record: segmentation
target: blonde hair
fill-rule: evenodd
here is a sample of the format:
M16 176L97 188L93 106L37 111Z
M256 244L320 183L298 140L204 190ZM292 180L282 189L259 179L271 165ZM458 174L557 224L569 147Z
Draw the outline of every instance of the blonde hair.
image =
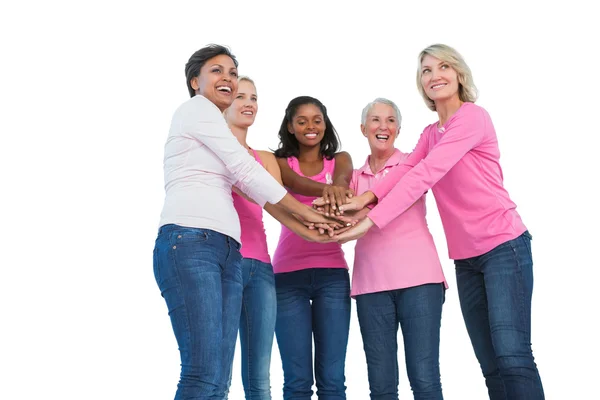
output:
M254 81L249 77L244 75L240 75L238 78L238 83L242 81L246 81L250 83L256 88L256 85Z
M435 102L428 97L421 83L422 73L422 63L425 56L429 55L449 64L457 73L459 88L458 92L460 100L464 102L475 102L478 94L477 89L474 83L471 71L464 59L454 48L443 44L434 44L421 51L418 58L417 81L418 89L426 104L429 109L436 111Z

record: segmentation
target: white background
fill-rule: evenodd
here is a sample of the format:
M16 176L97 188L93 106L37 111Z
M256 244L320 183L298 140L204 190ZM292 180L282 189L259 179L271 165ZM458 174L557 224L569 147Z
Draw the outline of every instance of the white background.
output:
M599 67L597 18L582 2L476 1L353 2L305 1L270 3L196 0L191 2L57 1L3 2L0 11L0 107L0 171L2 178L1 281L0 399L172 399L179 373L179 356L165 305L154 280L151 255L163 198L162 151L173 110L188 98L183 65L194 51L211 42L228 45L240 61L239 71L257 81L260 109L248 142L257 149L276 148L278 127L289 99L306 94L322 99L356 167L363 164L369 148L358 128L363 105L379 96L395 100L404 115L398 148L410 152L423 128L437 118L420 99L415 82L418 52L431 43L442 42L459 49L469 64L481 93L478 103L490 112L498 134L506 186L533 237L535 284L533 300L533 347L548 399L596 399L599 350L597 345L598 283L598 133L597 111ZM443 312L440 362L445 399L453 400L486 399L486 389L460 314L454 274L433 196L428 197L428 218L450 286ZM366 368L354 303L346 368L348 400L368 399ZM281 399L282 376L279 352L274 345L271 369L273 399ZM239 353L236 357L231 399L242 399ZM400 399L412 399L400 353ZM270 249L276 246L279 226L266 215ZM351 265L353 257L353 243L343 246Z

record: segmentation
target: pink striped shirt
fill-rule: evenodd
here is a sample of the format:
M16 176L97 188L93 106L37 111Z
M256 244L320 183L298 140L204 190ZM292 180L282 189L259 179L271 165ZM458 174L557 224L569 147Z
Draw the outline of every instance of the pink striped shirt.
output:
M463 259L484 254L497 246L522 234L526 228L516 210L516 206L503 186L503 176L499 161L500 155L496 133L489 114L482 108L472 103L465 102L439 130L437 122L426 127L413 151L405 162L414 167L406 174L399 168L392 172L371 191L381 200L368 216L378 227L383 228L406 210L430 188L434 193L447 240L450 259Z
M282 225L278 246L273 257L273 267L275 273L282 273L295 271L312 268L348 268L341 245L337 243L319 243L307 241L298 236L286 227ZM331 184L335 166L335 158L328 160L324 158L324 166L322 171L318 174L309 178L315 181L328 184ZM303 177L297 158L290 156L287 160L291 169ZM312 206L312 202L316 197L305 196L290 192L293 197L304 204Z
M430 283L443 283L447 285L433 239L427 225L425 195L422 195L406 212L392 221L383 230L375 226L356 242L352 283L351 296L412 287ZM393 171L400 170L395 176L405 174L411 168L400 163L408 156L396 149L383 168L375 174L371 171L368 158L363 167L354 171L350 187L359 195L368 190L378 182L387 179Z
M265 263L271 262L268 250L266 234L264 226L262 208L255 203L251 202L234 192L232 192L233 201L240 220L241 230L241 255L245 258L255 259ZM257 152L252 149L255 160L261 165L263 164Z

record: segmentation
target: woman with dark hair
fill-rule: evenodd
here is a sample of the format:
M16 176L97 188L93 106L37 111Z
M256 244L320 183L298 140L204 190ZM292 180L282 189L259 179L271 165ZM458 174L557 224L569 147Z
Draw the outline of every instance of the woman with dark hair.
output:
M332 221L295 200L240 144L230 131L222 114L231 104L238 85L237 61L228 49L219 45L209 45L194 53L185 67L187 85L191 98L175 110L165 148L164 173L166 195L154 250L154 272L157 283L166 302L181 356L181 374L175 399L210 399L223 398L228 380L228 366L232 363L241 307L242 287L240 244L240 223L232 201L232 188L234 184L262 207L274 210L275 215L294 213L308 222L327 223ZM318 231L307 233L317 240Z
M308 243L283 226L278 245L273 258L277 297L276 335L284 372L284 399L310 399L312 394L313 376L312 337L315 343L314 359L317 394L320 399L345 399L345 382L344 369L350 317L350 290L348 269L341 246L337 243ZM285 186L290 187L296 175L310 178L316 185L314 193L291 193L295 198L309 207L315 198L323 193L323 188L332 185L340 186L343 192L347 191L353 169L351 158L346 152L338 152L339 139L323 104L315 98L304 96L293 99L289 104L279 132L280 144L275 153L282 171L282 178Z

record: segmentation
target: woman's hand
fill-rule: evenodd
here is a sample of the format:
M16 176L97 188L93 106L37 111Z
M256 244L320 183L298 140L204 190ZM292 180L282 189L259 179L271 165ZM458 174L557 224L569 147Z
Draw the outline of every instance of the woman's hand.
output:
M317 223L333 225L338 229L347 226L345 225L352 222L350 221L344 221L349 219L342 216L331 215L328 217L324 215L316 210L308 206L303 205L296 214L305 225L310 226L306 224L319 224Z
M337 234L333 237L341 244L345 243L349 241L358 239L366 234L370 228L374 225L373 221L367 217L362 220L358 224L344 232L338 235Z
M369 204L375 202L376 198L372 192L368 191L358 196L354 196L353 198L347 199L346 203L339 207L341 212L349 211L353 210L358 211L363 209Z
M325 215L327 216L335 214L336 215L340 215L339 207L346 203L347 198L352 198L354 195L353 191L342 186L328 185L323 189L323 193L322 198L325 204L323 205Z

